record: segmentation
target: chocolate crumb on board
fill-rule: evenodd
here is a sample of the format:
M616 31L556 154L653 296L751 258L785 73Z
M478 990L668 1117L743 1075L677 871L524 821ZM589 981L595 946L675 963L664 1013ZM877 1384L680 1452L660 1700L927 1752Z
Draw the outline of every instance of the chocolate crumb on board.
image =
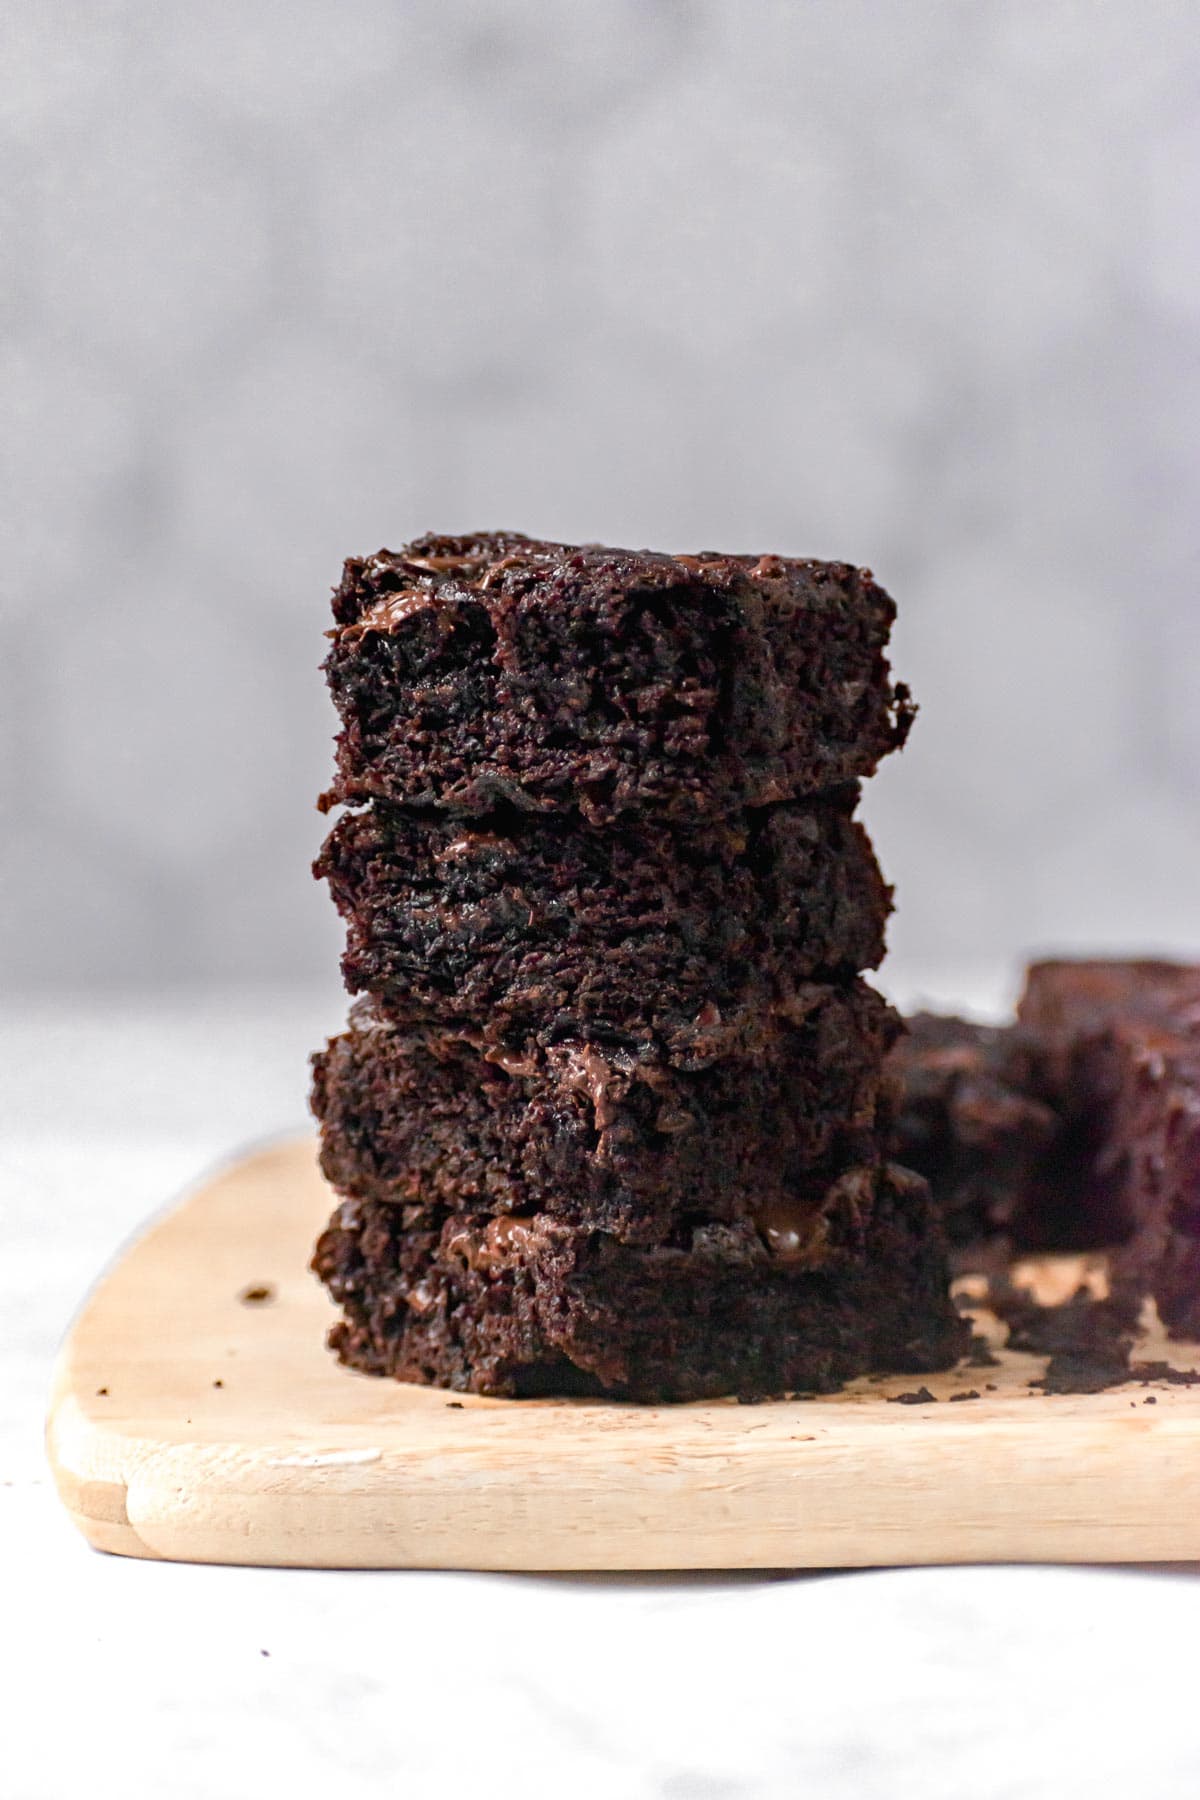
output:
M97 1389L96 1392L97 1397L104 1397L108 1396L109 1390L107 1386L102 1386Z
M1007 1273L989 1274L984 1299L975 1303L984 1306L1008 1326L1007 1349L1049 1356L1048 1368L1029 1385L1047 1394L1080 1395L1099 1393L1133 1380L1190 1386L1200 1384L1200 1371L1177 1369L1165 1361L1132 1362L1136 1322L1128 1305L1119 1299L1098 1299L1082 1286L1066 1302L1043 1306L1028 1289L1018 1286Z
M241 1303L247 1305L255 1305L268 1303L275 1299L276 1292L275 1287L268 1283L257 1283L246 1286L240 1293L238 1297Z
M1133 1328L1128 1309L1110 1300L1098 1300L1083 1286L1067 1301L1050 1307L1037 1301L1029 1290L1016 1285L1007 1274L989 1276L984 1304L1009 1327L1007 1348L1050 1358L1045 1372L1030 1382L1030 1388L1057 1395L1082 1395L1102 1392L1131 1379L1130 1359L1133 1343Z
M1099 1393L1123 1384L1129 1377L1128 1366L1115 1354L1110 1356L1096 1351L1063 1352L1051 1357L1043 1375L1031 1381L1030 1386L1047 1394L1068 1395L1085 1395Z
M451 1401L446 1403L448 1409L452 1409L463 1410L463 1403L458 1401Z
M212 1381L213 1388L218 1389L222 1389L224 1386L223 1379L217 1378Z
M1157 1398L1153 1395L1147 1395L1143 1401L1143 1405L1157 1405Z
M972 1389L954 1393L949 1396L950 1402L956 1402L977 1400L981 1398L979 1391Z
M927 1387L923 1386L914 1391L907 1391L897 1395L887 1397L889 1403L910 1405L934 1403L936 1398Z
M1151 1381L1160 1381L1170 1385L1179 1385L1188 1386L1200 1384L1200 1371L1179 1369L1175 1368L1165 1361L1150 1361L1131 1365L1131 1375L1147 1384Z
M974 1333L971 1338L967 1356L963 1359L965 1366L974 1368L995 1367L1000 1366L1000 1358L995 1354L987 1340L982 1334Z

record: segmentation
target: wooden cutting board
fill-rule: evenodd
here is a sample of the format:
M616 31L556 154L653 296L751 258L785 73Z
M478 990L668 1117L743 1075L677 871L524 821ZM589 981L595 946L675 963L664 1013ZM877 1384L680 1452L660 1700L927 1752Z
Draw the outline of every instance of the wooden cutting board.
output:
M1092 1397L1047 1397L1028 1388L1042 1361L1004 1352L1000 1366L924 1378L937 1403L893 1404L887 1397L918 1388L917 1377L867 1380L834 1397L751 1406L723 1403L655 1408L587 1401L492 1401L375 1380L341 1369L322 1347L334 1311L306 1266L311 1243L332 1205L308 1140L254 1153L162 1216L103 1279L79 1315L59 1358L48 1425L49 1452L61 1499L91 1545L135 1557L241 1564L502 1569L768 1568L980 1561L1163 1561L1200 1559L1200 1388L1134 1384ZM1191 1368L1200 1351L1148 1342L1140 1354ZM949 1396L974 1388L982 1397L949 1405Z

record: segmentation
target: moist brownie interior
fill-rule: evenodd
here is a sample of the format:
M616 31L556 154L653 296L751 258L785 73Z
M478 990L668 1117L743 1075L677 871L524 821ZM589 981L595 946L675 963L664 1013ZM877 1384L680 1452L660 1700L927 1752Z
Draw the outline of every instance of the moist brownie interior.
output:
M462 1021L496 1040L523 1033L545 1041L570 1019L675 1043L684 1059L701 1016L748 1013L758 1021L812 979L847 980L881 959L890 898L864 830L849 817L858 795L853 788L828 803L763 808L691 830L665 828L654 833L509 812L471 821L380 804L340 819L316 863L348 927L343 973L351 992L370 992L397 1022Z
M705 816L830 789L871 774L881 757L904 742L913 714L906 688L892 684L884 651L895 605L867 572L846 565L774 557L682 556L527 540L511 533L425 540L348 563L334 599L335 632L325 668L341 720L336 777L325 804L380 798L480 815L504 804L538 812L568 807L597 824L633 811L661 819Z

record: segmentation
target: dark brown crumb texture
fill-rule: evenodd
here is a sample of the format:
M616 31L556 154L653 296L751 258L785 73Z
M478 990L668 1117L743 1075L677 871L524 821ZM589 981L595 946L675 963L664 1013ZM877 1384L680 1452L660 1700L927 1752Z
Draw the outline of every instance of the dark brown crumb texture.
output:
M950 1303L944 1234L920 1175L883 1165L895 1080L883 1067L898 1021L859 975L879 961L891 898L854 811L860 782L906 735L914 709L884 656L895 608L865 570L768 556L672 556L488 535L429 539L345 565L326 670L341 722L335 780L322 805L348 805L316 863L346 923L345 982L368 997L313 1065L323 1167L342 1200L313 1260L344 1314L331 1339L342 1360L364 1371L490 1394L599 1393L646 1401L824 1391L868 1370L919 1372L949 1366L968 1345L970 1329Z
M666 818L704 817L827 790L864 777L907 736L912 710L906 689L891 682L884 652L895 606L866 572L845 565L762 556L683 556L534 541L511 533L462 538L426 537L396 551L348 561L333 603L335 630L325 669L342 724L330 804L377 798L483 816L502 804L535 811L569 809L598 824L631 812Z
M967 1245L966 1263L1002 1265L1007 1255L1053 1250L1107 1250L1115 1310L1131 1321L1149 1296L1172 1337L1200 1339L1200 968L1161 961L1056 960L1031 966L1014 1027L980 1028L965 1021L922 1016L910 1022L910 1037L893 1052L892 1067L900 1082L893 1153L927 1175L954 1242ZM1093 1347L1077 1347L1066 1355L1095 1357Z
M448 1034L408 1033L383 1020L370 1001L356 1004L349 1029L315 1059L313 1105L321 1125L323 1169L335 1188L345 1196L407 1204L425 1201L457 1210L560 1214L631 1241L653 1241L692 1217L707 1220L759 1219L768 1242L803 1233L825 1190L843 1167L879 1156L882 1057L899 1022L874 990L859 984L801 990L791 1015L767 1018L756 1053L722 1057L695 1071L678 1070L657 1053L572 1039L518 1056Z
M495 1042L525 1035L545 1044L577 1022L663 1042L686 1064L698 1037L710 1036L713 1019L762 1018L813 979L846 980L881 960L890 898L865 833L849 816L858 795L853 787L830 803L781 806L738 815L691 830L594 829L578 821L508 812L473 821L379 805L339 820L316 865L348 927L343 972L350 992L370 992L399 1023L465 1024Z
M891 1069L900 1082L903 1099L898 1109L893 1149L896 1159L927 1177L941 1207L951 1245L968 1250L967 1261L989 1240L1022 1228L1020 1219L1034 1177L1060 1127L1057 1113L1029 1092L1029 1056L1023 1037L1013 1030L925 1012L906 1019L906 1030L891 1053Z
M964 1347L968 1331L947 1300L942 1242L925 1183L905 1171L849 1171L826 1197L827 1228L821 1249L792 1257L773 1255L749 1223L699 1227L680 1243L635 1246L537 1214L522 1220L421 1209L406 1221L399 1209L375 1202L344 1202L318 1244L314 1264L346 1315L330 1340L342 1359L359 1369L486 1394L601 1393L645 1402L827 1391L872 1368L917 1372L948 1367Z
M1200 968L1157 961L1108 962L1046 962L1031 967L1017 1017L1043 1043L1042 1078L1069 1095L1068 1113L1078 1147L1076 1179L1113 1250L1110 1265L1114 1294L1132 1308L1149 1294L1172 1337L1200 1339Z

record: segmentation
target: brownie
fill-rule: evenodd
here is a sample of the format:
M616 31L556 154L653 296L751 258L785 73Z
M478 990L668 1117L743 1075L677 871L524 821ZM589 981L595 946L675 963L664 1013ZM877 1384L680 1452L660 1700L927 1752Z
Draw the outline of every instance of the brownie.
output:
M1041 1046L1040 1078L1057 1092L1072 1133L1064 1154L1080 1212L1097 1240L1116 1244L1110 1259L1113 1292L1131 1308L1149 1294L1173 1337L1200 1338L1200 968L1165 961L1051 961L1031 967L1018 1018Z
M924 1015L910 1022L910 1037L893 1051L889 1067L900 1082L891 1152L926 1174L962 1267L964 1244L981 1261L989 1248L1022 1254L1062 1250L1107 1251L1114 1311L1132 1321L1150 1296L1171 1336L1200 1340L1200 967L1150 960L1055 960L1031 966L1014 1026L994 1030Z
M421 1202L463 1212L558 1214L630 1242L652 1242L687 1221L756 1219L764 1231L790 1234L843 1168L878 1157L883 1056L897 1028L896 1016L873 989L858 984L800 989L789 1013L771 1016L756 1053L724 1056L695 1071L678 1070L653 1048L570 1039L517 1053L446 1032L410 1030L389 1024L370 1000L355 1003L348 1031L314 1059L313 1107L321 1126L321 1165L334 1187L346 1197L400 1204Z
M375 994L390 1017L402 1023L466 1025L493 1041L531 1035L544 1044L580 1019L627 1035L656 1037L686 1066L714 1042L714 1009L740 1039L739 1020L754 1024L812 980L844 980L881 960L890 897L863 829L848 817L858 794L852 789L835 804L793 804L734 815L691 830L596 829L562 817L507 813L475 822L377 804L339 819L316 864L348 926L343 972L349 990Z
M339 1208L317 1246L312 1265L344 1312L329 1341L344 1362L369 1373L491 1395L599 1394L648 1402L690 1400L732 1393L747 1401L795 1391L827 1391L869 1370L923 1372L951 1366L967 1348L968 1328L950 1305L944 1247L925 1183L909 1171L868 1168L845 1171L823 1199L822 1230L798 1251L772 1251L748 1221L698 1226L667 1243L633 1245L540 1212L519 1218L350 1199Z
M906 1019L906 1029L890 1054L889 1069L901 1084L891 1151L897 1161L925 1175L942 1213L950 1245L971 1252L1002 1236L1026 1236L1031 1191L1061 1125L1057 1113L1030 1091L1030 1049L1023 1035L1009 1027L988 1026L956 1017L923 1012Z
M335 779L324 806L373 798L485 815L501 804L538 812L576 811L595 824L633 813L664 819L704 817L832 789L868 775L906 737L913 711L906 687L891 682L885 651L895 605L868 573L845 564L711 553L689 556L539 542L509 532L460 537L424 537L398 551L348 561L333 600L335 627L325 669L341 721Z
M1122 1020L1156 1024L1168 1018L1185 1030L1200 1031L1200 966L1157 959L1048 959L1030 964L1017 1010L1018 1021L1046 1042L1066 1042Z

